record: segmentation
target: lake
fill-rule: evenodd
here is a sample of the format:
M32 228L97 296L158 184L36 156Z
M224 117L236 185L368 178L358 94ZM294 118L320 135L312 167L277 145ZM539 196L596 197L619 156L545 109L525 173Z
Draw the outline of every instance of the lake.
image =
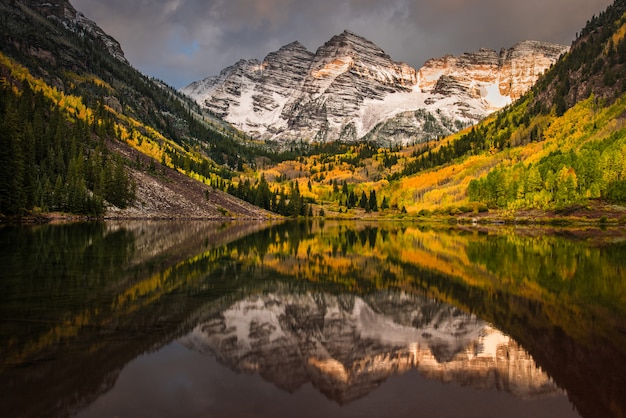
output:
M406 223L317 221L277 223L253 222L118 222L0 227L0 417L357 417L626 417L626 230L615 228L530 228L430 225Z

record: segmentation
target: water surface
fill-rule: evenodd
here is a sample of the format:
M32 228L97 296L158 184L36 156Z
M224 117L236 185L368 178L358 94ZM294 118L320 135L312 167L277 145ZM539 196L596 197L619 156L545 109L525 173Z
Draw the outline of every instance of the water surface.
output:
M417 226L399 223L217 223L135 222L0 228L0 359L0 416L152 417L157 416L393 416L622 417L626 415L626 232L622 230L568 229L490 229Z

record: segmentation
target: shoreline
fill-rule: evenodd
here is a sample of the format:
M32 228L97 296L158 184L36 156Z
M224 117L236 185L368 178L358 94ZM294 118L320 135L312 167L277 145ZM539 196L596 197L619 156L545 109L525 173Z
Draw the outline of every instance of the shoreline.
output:
M315 216L307 218L289 218L264 211L253 215L226 216L205 215L195 216L191 214L154 213L132 214L111 213L99 216L70 214L61 212L33 213L17 216L0 216L0 224L48 224L82 222L129 221L202 221L228 222L237 221L273 221L304 220L363 221L379 222L392 221L427 223L441 223L465 225L505 225L540 226L626 226L626 207L596 202L587 206L578 205L558 210L523 209L519 210L490 210L483 212L469 212L452 214L445 210L414 214L380 213L368 213L340 214L331 212L324 216Z
M53 213L45 214L17 216L0 216L0 225L21 224L35 224L39 225L50 224L92 222L121 221L187 221L191 222L200 221L228 222L235 221L270 221L285 220L279 216L265 217L261 216L255 217L239 217L233 216L229 217L185 216L158 215L152 216L93 216L69 214Z

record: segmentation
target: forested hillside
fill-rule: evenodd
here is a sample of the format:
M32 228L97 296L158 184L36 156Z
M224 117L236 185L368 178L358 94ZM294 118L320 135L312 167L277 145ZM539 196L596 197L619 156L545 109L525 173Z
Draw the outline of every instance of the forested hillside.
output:
M43 91L33 92L28 81L23 81L20 94L16 92L11 84L5 82L0 89L0 138L3 148L0 158L0 213L16 215L35 208L45 212L54 211L98 215L103 213L105 200L120 208L125 208L133 201L136 187L124 169L125 163L118 155L110 153L102 141L111 125L95 115L96 124L88 125L84 120L76 119L73 124L68 124L63 112L44 96ZM105 111L100 107L100 115L106 115Z
M164 181L163 170L175 170L205 185L229 186L233 172L247 165L253 165L257 157L278 158L275 152L261 147L225 123L200 112L194 103L160 81L151 79L132 68L115 45L115 41L73 9L67 0L45 1L9 1L0 4L0 72L2 95L0 110L2 143L0 159L4 162L0 180L0 214L13 215L57 211L88 215L103 215L109 207L123 208L142 204L135 199L136 191L142 192L145 185L134 172L148 173L156 183ZM116 143L131 147L140 154L119 154ZM149 156L147 163L139 155ZM147 216L159 216L148 211ZM207 200L203 197L196 205Z
M520 145L513 140L515 134L520 134L523 129L530 129L535 138L521 136L521 146L528 141L538 140L544 142L542 149L531 158L517 163L501 164L480 180L471 182L468 190L469 200L483 202L491 207L510 208L560 208L601 198L611 203L626 204L626 96L626 2L619 0L597 17L593 17L582 31L570 52L540 80L526 99L502 117L522 113L522 121L510 120L508 129L512 131L504 145L508 147Z

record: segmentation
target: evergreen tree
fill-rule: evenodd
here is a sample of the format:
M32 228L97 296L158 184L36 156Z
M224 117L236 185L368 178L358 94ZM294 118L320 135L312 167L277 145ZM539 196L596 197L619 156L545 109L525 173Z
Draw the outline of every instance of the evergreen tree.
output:
M385 210L389 208L389 205L386 196L384 196L380 206L381 210Z
M342 194L346 196L347 197L349 193L349 191L348 186L346 181L344 179L342 187Z
M370 210L376 212L378 211L378 207L376 194L375 190L372 190L369 197L369 201L368 205Z
M256 195L255 199L253 203L257 206L267 210L271 210L272 193L269 188L269 185L264 176L262 175L259 182L258 186L257 186L255 195Z
M25 208L25 201L22 188L24 169L21 150L21 136L18 129L19 123L18 116L10 107L6 112L0 126L0 212L12 215L20 214Z
M299 189L298 182L292 183L291 192L289 198L289 202L287 206L287 215L294 217L297 217L302 214L303 204Z
M369 200L365 192L366 191L362 191L361 197L359 201L359 206L364 209L368 209L369 207Z
M347 199L346 206L349 210L350 209L354 208L357 204L357 199L355 194L354 191L350 191Z

